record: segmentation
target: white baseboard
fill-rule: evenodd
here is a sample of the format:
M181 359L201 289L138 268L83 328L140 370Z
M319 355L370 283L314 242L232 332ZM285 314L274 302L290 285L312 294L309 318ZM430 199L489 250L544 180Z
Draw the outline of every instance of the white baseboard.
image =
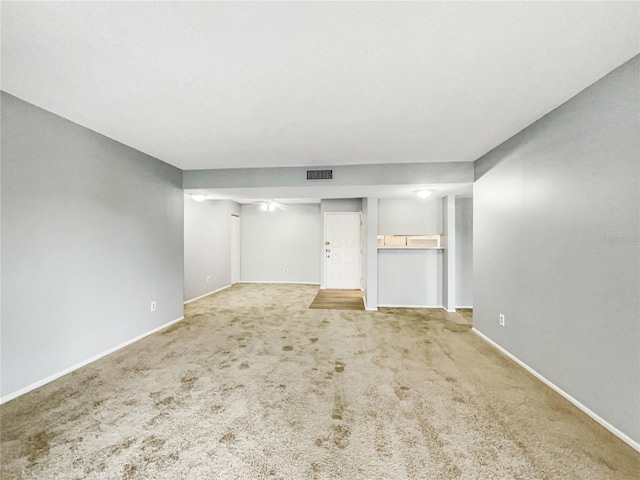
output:
M0 404L7 402L31 391L55 380L93 362L127 346L150 335L166 328L184 319L184 316L171 321L133 338L125 342L72 366L27 386L15 392L6 395L0 399Z
M413 305L393 304L378 304L378 307L387 308L404 308L427 309L441 309L449 313L456 313L455 309L450 310L441 305L419 305L411 304ZM473 308L471 307L455 307L458 308ZM366 309L366 302L365 307Z
M293 284L310 285L314 285L318 286L321 284L317 282L313 282L291 281L241 281L238 283L247 284Z
M365 311L376 312L378 311L378 307L368 308L367 307L366 295L363 295L363 301L365 309Z
M456 305L456 309L473 309L473 306L464 306Z
M501 346L474 328L471 328L473 332L523 368L535 377L589 416L601 425L630 446L635 450L640 452L640 443L634 440L609 423L573 397L544 377L532 368L516 357Z
M427 309L444 309L444 307L440 305L413 305L391 304L378 304L378 307L387 308L404 308Z
M227 285L204 294L186 301L184 301L184 304L187 304L205 297L223 290L232 286L233 285Z

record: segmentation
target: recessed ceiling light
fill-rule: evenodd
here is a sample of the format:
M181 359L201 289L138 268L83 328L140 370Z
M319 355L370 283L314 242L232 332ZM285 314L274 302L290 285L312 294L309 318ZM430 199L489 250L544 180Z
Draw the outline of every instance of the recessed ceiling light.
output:
M428 189L423 189L415 191L415 193L419 198L424 199L428 198L432 193L432 191Z

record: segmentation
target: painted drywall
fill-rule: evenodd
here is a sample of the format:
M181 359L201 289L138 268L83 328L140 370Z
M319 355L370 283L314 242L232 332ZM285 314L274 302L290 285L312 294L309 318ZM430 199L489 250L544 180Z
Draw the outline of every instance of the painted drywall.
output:
M227 286L231 284L231 215L239 215L240 207L237 203L226 200L207 200L200 202L196 202L189 196L185 196L184 213L184 299L187 301Z
M182 172L178 169L9 95L2 93L2 175L1 181L2 265L2 321L1 325L2 397L7 397L182 316L183 308L183 207ZM157 311L150 312L151 301L157 301Z
M370 165L347 165L333 167L333 181L306 181L306 167L291 167L220 169L212 170L188 170L184 172L184 189L275 187L318 186L389 185L455 183L472 183L474 176L474 162L450 162L448 163L417 163Z
M480 331L632 440L640 444L640 249L640 193L639 57L635 57L476 162L476 181L474 187L474 326ZM499 313L507 315L505 327L498 326Z
M391 199L379 199L378 208L378 234L383 235L411 235L438 234L442 233L442 215L441 210L442 198L428 198L423 200L416 197L415 199L411 198Z
M456 215L455 219L456 237L456 307L473 307L473 200L470 198L456 198Z
M456 266L457 252L456 217L456 200L455 196L447 196L442 199L442 211L443 233L441 240L441 244L444 248L443 254L442 271L443 276L442 281L442 296L443 308L450 312L455 311L456 301L456 289L457 283L456 276L457 270Z
M378 254L377 241L378 219L378 199L374 197L362 198L363 216L363 231L366 232L366 240L363 245L363 269L364 291L365 305L367 310L377 311L378 303Z
M242 205L240 217L241 231L241 282L291 282L320 283L320 264L322 248L322 225L319 204L293 204L287 206L286 210L277 209L273 212L263 211L256 205Z
M413 250L391 249L378 249L378 306L440 308L443 304L442 290L443 274L443 257L444 251L440 249L419 249Z
M350 199L322 199L320 205L322 215L327 212L362 212L362 198L352 198Z

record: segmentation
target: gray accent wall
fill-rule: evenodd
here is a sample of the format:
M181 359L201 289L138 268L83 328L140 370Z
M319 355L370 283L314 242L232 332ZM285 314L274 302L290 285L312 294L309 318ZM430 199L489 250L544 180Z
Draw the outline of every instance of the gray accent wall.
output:
M455 219L456 241L456 307L473 307L473 202L471 198L456 198L456 212Z
M207 200L200 202L196 202L189 196L185 196L184 221L184 299L187 301L227 286L231 285L231 215L240 215L240 205L232 201L226 200Z
M2 274L1 333L1 396L6 397L183 316L183 205L182 172L176 168L2 92L1 265ZM150 312L151 301L157 301L157 311Z
M640 442L640 192L639 57L635 57L476 162L476 181L474 185L474 327L480 331L635 442ZM506 315L504 328L498 325L499 313Z
M323 240L320 204L291 204L284 210L277 209L273 212L263 211L256 205L241 205L241 282L287 282L320 283L320 265Z

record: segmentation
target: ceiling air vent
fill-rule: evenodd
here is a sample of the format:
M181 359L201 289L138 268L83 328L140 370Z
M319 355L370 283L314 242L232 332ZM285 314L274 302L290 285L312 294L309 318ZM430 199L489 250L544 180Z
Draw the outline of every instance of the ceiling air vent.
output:
M333 180L333 170L307 170L307 180Z

